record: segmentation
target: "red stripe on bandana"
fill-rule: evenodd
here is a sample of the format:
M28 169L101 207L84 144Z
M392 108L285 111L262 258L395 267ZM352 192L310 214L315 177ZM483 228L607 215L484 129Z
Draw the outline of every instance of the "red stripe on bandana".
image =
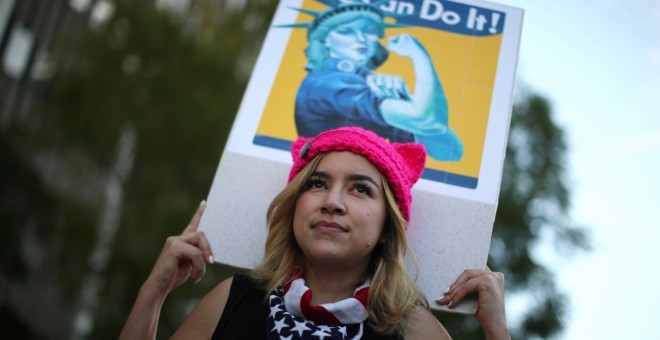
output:
M335 316L320 305L318 306L311 306L312 292L309 288L303 295L300 302L300 306L303 313L306 319L316 321L325 322L323 323L342 324Z
M353 297L356 299L366 308L367 304L368 295L369 291L369 286L362 288L355 292L355 294Z

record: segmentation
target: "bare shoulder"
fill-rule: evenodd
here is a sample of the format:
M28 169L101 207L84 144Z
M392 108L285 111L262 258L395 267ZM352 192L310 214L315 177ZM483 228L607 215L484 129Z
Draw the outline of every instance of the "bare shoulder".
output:
M406 318L407 324L405 330L405 338L408 339L452 339L451 338L445 329L429 310L426 309L421 306L415 306Z
M228 298L231 285L233 281L233 277L229 277L218 284L204 297L200 301L191 312L173 335L171 339L184 339L203 338L210 339L212 336L223 312Z

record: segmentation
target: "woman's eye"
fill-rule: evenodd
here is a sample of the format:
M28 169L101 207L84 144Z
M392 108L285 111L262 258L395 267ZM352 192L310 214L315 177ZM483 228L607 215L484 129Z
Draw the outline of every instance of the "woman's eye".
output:
M371 26L369 27L368 27L364 30L365 34L372 35L377 35L378 32L376 27L375 26Z
M337 33L343 35L349 35L353 33L353 30L348 28L340 28L336 30Z
M354 190L359 193L368 195L370 196L372 192L372 191L371 187L367 184L363 184L359 183L357 185L356 183Z
M310 178L310 179L306 185L307 189L321 189L325 187L325 181L322 180L318 178Z

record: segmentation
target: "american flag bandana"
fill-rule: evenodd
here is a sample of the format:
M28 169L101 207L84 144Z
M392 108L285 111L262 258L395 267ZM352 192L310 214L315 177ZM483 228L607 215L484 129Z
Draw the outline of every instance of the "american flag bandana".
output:
M270 314L267 321L269 339L285 339L289 340L300 339L358 339L362 337L366 319L367 319L366 302L368 296L369 280L356 289L353 297L333 303L311 306L312 291L304 283L304 279L299 277L272 292L269 297L270 309Z

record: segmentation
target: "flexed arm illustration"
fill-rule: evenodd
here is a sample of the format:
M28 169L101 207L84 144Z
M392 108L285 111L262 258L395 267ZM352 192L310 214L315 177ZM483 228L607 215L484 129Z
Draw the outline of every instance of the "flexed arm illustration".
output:
M368 77L367 82L372 90L383 99L380 104L380 111L383 118L388 124L413 133L417 142L425 144L427 151L432 158L443 160L459 160L463 153L463 145L459 138L448 125L448 104L440 80L427 51L417 39L407 34L403 34L389 38L387 46L389 50L411 60L414 68L415 82L414 93L410 94L405 84L400 77L381 74L375 74Z

